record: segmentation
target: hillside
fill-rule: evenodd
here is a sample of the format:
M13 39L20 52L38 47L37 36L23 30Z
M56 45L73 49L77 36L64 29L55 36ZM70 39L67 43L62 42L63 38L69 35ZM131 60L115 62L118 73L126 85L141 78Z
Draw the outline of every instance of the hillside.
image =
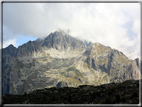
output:
M139 104L139 94L139 80L128 80L121 83L114 83L106 84L99 86L86 85L82 85L78 87L75 88L71 87L64 87L60 88L56 87L48 88L43 89L35 90L29 93L25 93L24 95L5 95L2 97L3 103L4 104Z

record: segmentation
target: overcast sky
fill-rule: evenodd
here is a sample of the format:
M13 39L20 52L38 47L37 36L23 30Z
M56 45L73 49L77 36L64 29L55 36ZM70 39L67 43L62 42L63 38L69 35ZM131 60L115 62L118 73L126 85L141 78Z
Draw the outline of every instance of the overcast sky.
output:
M9 44L13 44L16 47L31 40L35 40L40 37L42 38L47 36L51 33L59 29L67 31L69 28L71 36L75 37L93 42L98 42L104 45L109 46L118 50L122 52L131 59L135 59L135 58L139 57L140 53L140 4L138 3L68 3L31 3L4 3L3 6L3 47L7 47Z

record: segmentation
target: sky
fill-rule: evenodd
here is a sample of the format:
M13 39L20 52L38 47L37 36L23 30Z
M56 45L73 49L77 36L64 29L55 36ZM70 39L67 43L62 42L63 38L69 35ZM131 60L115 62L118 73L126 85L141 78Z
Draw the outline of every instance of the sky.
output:
M140 42L141 44L140 37L140 3L4 3L3 6L3 48L7 47L8 45L12 44L17 47L31 40L32 41L38 38L42 38L47 37L50 33L60 29L66 31L70 30L69 34L74 37L76 37L82 40L92 41L93 43L98 42L104 45L109 46L118 50L124 53L128 58L133 59L140 57Z

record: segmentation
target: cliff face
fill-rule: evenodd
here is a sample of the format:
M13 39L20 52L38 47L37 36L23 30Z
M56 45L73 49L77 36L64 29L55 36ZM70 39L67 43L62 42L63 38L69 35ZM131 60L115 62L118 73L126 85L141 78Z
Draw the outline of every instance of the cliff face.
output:
M30 41L26 43L21 46L19 46L14 55L16 56L14 57L23 56L29 56L35 53L40 52L42 47L41 47L39 43L35 41Z
M52 87L56 86L57 87L62 87L66 86L71 87L76 87L83 84L86 85L98 85L113 82L121 82L125 80L134 79L139 79L140 72L138 68L139 66L138 59L134 60L128 59L123 53L109 47L103 45L99 43L86 43L82 41L72 37L60 31L60 32L56 31L56 32L50 34L46 38L42 39L38 39L35 41L30 41L17 48L11 45L3 50L3 94L9 94L7 93L16 94L22 94L26 91L31 91L38 88Z
M110 82L115 81L121 82L125 80L132 79L138 79L139 77L139 75L138 62L134 60L129 60L123 53L118 51L119 50L112 49L109 47L104 46L98 43L94 43L96 44L92 44L91 48L89 47L85 52L86 57L87 55L87 65L96 70L99 71L99 70L103 72L107 73L110 78Z

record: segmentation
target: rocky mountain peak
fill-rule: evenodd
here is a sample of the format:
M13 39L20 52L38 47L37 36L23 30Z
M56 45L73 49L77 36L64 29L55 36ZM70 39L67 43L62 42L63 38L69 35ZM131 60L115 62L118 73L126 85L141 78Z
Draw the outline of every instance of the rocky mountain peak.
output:
M94 45L96 46L100 46L101 44L97 42L95 42Z
M9 55L13 56L16 50L16 46L15 48L11 43L9 46L3 49L3 54L4 56L9 54Z
M11 44L7 47L14 48L15 48L17 47L13 47L15 46Z
M74 49L81 48L85 48L86 46L86 44L82 41L75 38L69 35L62 31L55 31L54 33L50 33L49 36L48 36L41 42L40 42L43 47L51 48L51 47L56 49L59 50L70 48Z
M56 36L62 35L60 36L65 36L66 35L67 37L68 34L61 30L57 30L59 31L55 31L54 34L58 35Z

